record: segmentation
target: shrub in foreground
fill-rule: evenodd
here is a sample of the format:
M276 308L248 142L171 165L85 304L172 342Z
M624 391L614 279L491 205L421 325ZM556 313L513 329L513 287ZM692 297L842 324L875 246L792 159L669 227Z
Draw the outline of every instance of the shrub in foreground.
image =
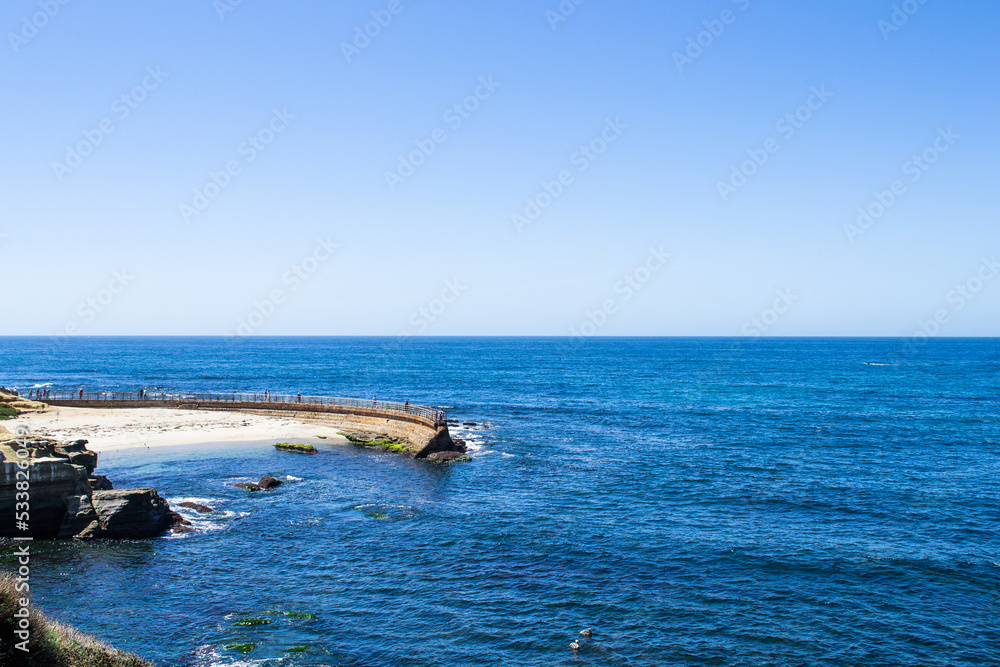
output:
M14 615L22 609L18 601L25 594L16 590L16 580L5 574L0 574L0 665L7 667L152 667L150 663L133 654L126 654L72 628L50 620L34 607L30 607L28 622L30 636L26 652L17 647L22 640L14 632L20 630L19 619Z

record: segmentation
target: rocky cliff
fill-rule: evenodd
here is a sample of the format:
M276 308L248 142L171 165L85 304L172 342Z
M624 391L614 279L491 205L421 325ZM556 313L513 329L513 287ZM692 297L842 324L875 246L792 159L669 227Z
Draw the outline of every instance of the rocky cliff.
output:
M114 490L105 476L93 474L97 464L97 454L86 449L87 440L80 440L66 444L44 438L31 437L19 438L0 426L0 537L69 538L139 538L156 536L183 521L153 489ZM26 531L17 516L25 511L23 502L28 502Z

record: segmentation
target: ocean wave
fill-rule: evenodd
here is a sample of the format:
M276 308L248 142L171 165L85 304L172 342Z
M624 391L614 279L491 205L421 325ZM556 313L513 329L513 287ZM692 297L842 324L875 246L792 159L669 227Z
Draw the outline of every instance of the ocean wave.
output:
M271 664L281 664L274 659L261 659L257 660L241 656L239 657L229 656L222 653L219 647L211 646L203 646L197 649L196 657L192 667L256 667L260 665Z
M182 496L178 497L167 498L173 510L191 523L190 527L197 533L203 533L214 532L226 529L232 521L237 521L250 515L250 511L240 511L224 509L219 506L226 503L221 499L208 497ZM202 513L194 509L180 506L184 502L195 503L213 508L210 513ZM188 536L193 533L174 533L170 537L176 538Z
M452 434L453 438L459 439L464 442L467 452L471 456L482 456L492 452L488 448L488 442L484 435L484 431L491 429L493 425L490 423L467 423L459 422L459 423L451 425L449 429Z
M192 497L185 496L181 497L171 497L166 499L172 504L178 504L184 502L195 503L208 506L213 506L213 503L219 503L218 499L203 497Z

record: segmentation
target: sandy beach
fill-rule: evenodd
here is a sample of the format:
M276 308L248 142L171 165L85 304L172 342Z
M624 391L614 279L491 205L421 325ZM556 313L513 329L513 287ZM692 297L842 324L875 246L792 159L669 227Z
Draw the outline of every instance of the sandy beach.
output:
M158 408L106 409L53 407L44 412L23 414L2 424L11 431L22 425L29 427L33 434L63 440L88 439L90 451L105 452L141 447L157 448L180 447L213 443L250 442L273 440L293 441L324 435L328 440L347 442L332 426L286 418L231 412L163 409Z

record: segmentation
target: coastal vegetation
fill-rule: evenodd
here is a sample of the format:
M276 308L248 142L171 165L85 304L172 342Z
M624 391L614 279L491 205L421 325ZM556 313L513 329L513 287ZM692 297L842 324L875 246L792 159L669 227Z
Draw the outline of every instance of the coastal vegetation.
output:
M33 606L29 607L27 651L17 648L18 637L14 630L20 630L18 619L14 615L21 609L20 600L26 593L16 590L16 581L8 575L0 575L0 665L7 667L152 667L150 663L133 654L124 653L70 627L51 620Z
M0 387L0 421L8 420L26 413L35 413L47 411L47 406L41 402L26 399Z

